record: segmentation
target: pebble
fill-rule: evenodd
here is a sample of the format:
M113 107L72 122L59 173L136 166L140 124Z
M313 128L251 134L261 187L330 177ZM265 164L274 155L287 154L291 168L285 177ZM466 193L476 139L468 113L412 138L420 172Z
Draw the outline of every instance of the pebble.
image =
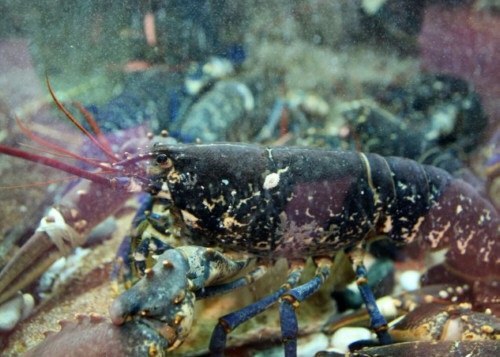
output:
M0 306L0 331L5 332L12 331L18 323L29 316L33 310L34 306L34 301L33 297L29 294L24 294L18 293L15 297L8 301L4 303Z
M106 240L111 238L112 234L114 233L117 228L117 221L115 217L111 216L105 220L98 225L91 231L87 237L84 245L85 247L97 244L100 244Z
M314 356L316 352L328 349L329 342L329 338L325 334L321 333L317 333L300 339L299 338L297 352L297 357L307 357Z
M52 291L53 286L58 277L61 273L66 265L66 257L61 257L52 264L42 275L39 280L37 292L42 294Z
M394 299L390 296L384 296L384 297L377 299L376 302L381 314L387 319L393 320L398 314L397 309L395 305Z
M33 310L35 305L35 301L32 295L30 294L23 294L23 306L21 312L21 316L20 321L24 320L30 316Z
M348 346L352 343L361 340L367 340L371 339L371 332L369 329L358 327L343 327L336 331L333 335L331 339L330 344L337 352L344 353L350 352Z
M322 351L328 349L329 339L325 334L321 333L317 333L299 338L297 342L297 357L310 357L315 355L318 351ZM275 347L256 353L253 357L283 357L284 351L284 346L278 346L280 347Z
M401 274L399 280L400 285L401 289L405 290L406 291L411 291L419 289L420 285L420 279L421 275L420 272L413 270L409 270L402 273Z
M46 297L46 294L52 293L57 287L64 283L73 276L73 275L84 263L84 259L90 252L90 248L85 248L77 247L74 251L74 253L66 257L62 257L52 264L52 266L41 276L37 290L37 291L42 298Z

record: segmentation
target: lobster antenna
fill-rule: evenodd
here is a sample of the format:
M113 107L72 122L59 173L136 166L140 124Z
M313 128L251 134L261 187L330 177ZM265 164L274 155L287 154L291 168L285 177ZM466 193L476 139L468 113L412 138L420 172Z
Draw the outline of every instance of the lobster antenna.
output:
M79 177L74 175L72 176L64 177L50 180L41 182L38 182L20 185L6 186L0 186L0 190L6 190L24 188L40 186L53 184L54 183L65 181L77 179Z
M26 148L34 150L38 152L39 152L62 158L73 158L72 156L56 151L52 151L48 149L44 149L36 146L20 142L19 145ZM115 172L115 169L112 168L112 166L107 166L108 164L103 165L99 163L103 160L96 158L86 158L88 161L89 159L88 164L93 165L91 166L97 167L108 170L112 170L109 172Z
M62 154L68 157L74 158L87 163L93 166L105 169L111 169L107 166L105 166L95 161L95 159L89 159L79 155L71 152L61 147L38 136L33 132L23 125L20 119L16 117L16 122L19 127L24 134L29 138L34 141L44 146L54 150L59 154ZM56 153L47 152L50 154L58 156ZM115 170L114 168L110 170Z
M96 146L109 158L114 162L116 159L115 155L110 151L109 151L87 130L72 116L60 102L56 97L50 85L49 78L46 73L46 83L49 91L54 101L60 110L65 114L67 118L71 120L73 124L77 126Z
M86 171L74 166L69 165L61 161L31 153L21 150L0 145L0 152L8 155L17 157L25 159L33 162L40 163L46 166L52 167L57 169L79 177L84 178L97 183L113 187L112 180L98 175L100 174L93 173Z

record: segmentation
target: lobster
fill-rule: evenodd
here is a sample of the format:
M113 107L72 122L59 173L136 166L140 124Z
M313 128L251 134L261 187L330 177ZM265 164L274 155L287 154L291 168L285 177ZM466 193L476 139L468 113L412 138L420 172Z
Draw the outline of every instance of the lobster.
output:
M212 296L252 282L264 274L266 267L279 258L289 259L290 271L286 283L276 292L244 309L222 317L214 330L209 348L216 354L222 354L228 333L238 325L261 312L280 299L281 330L287 356L293 356L296 348L297 322L295 311L301 302L318 290L329 275L334 254L344 249L356 268L357 282L372 319L372 325L382 343L390 342L385 321L378 311L371 292L367 287L366 272L362 262L364 248L372 240L383 234L396 243L410 243L420 236L433 250L448 247L446 265L450 271L470 280L493 286L498 282L499 251L497 247L499 222L497 210L468 184L435 167L418 164L411 160L394 157L384 158L378 155L310 148L266 148L253 145L232 143L214 144L164 144L160 143L114 164L113 178L106 178L101 175L86 173L86 178L126 192L148 191L153 199L166 205L183 222L192 243L206 247L218 247L246 254L257 259L258 266L250 276L220 285L207 280L204 285L188 284L198 297ZM114 301L111 310L112 320L119 325L133 317L166 323L163 297L154 296L153 289L146 309L140 300L128 303L142 288L133 288ZM316 275L303 285L297 285L306 257L312 257L317 266ZM143 280L146 287L148 278L156 284L168 284L168 280L151 279L159 269L145 269ZM204 261L209 264L220 262L220 254L209 253ZM170 260L160 257L159 262L164 269L172 266ZM184 296L171 296L174 305L183 302ZM184 317L179 317L171 324L180 326ZM175 338L170 338L169 347L179 345ZM170 321L163 330L171 337ZM0 152L10 153L1 146Z
M190 232L192 242L206 246L221 246L227 249L248 253L265 262L284 257L295 263L309 256L315 257L318 265L317 275L312 281L280 295L284 340L294 341L296 331L285 330L294 320L291 311L304 299L318 289L328 275L333 253L346 249L357 266L358 280L362 288L364 276L363 266L355 248L380 234L387 235L393 242L410 243L421 234L433 250L449 246L446 262L449 269L469 278L494 283L499 262L497 243L499 218L496 210L464 181L454 179L445 171L401 158L383 158L377 155L306 148L264 148L252 145L236 144L180 145L157 145L146 155L154 159L153 165L148 168L149 179L144 182L152 195L170 200ZM231 314L231 319L223 317L216 328L212 342L212 350L220 351L225 340L225 333L241 323L241 317ZM143 159L138 156L122 163L126 166ZM126 316L134 312L119 310ZM466 261L467 273L461 272ZM290 274L298 272L295 266Z
M127 171L146 158L153 158L153 164L147 168L149 177L133 176L120 178L120 186L128 190L146 190L154 196L171 199L191 234L191 240L204 246L219 246L269 259L327 255L350 247L382 233L395 242L410 243L420 234L433 250L448 246L447 261L449 268L471 278L493 279L499 263L497 245L499 217L496 209L463 181L452 178L447 172L406 159L393 157L384 158L378 155L310 148L267 148L246 144L222 144L194 144L156 145L152 150L119 163ZM461 264L465 261L471 263L466 272L462 272Z

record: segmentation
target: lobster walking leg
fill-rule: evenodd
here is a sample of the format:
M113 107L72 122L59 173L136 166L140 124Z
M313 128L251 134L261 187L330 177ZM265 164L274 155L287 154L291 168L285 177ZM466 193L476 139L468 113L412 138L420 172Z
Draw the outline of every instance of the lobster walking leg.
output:
M120 280L128 290L132 285L131 259L130 255L132 244L132 235L126 235L123 239L117 251L115 260L111 274L111 285L113 290L118 294L120 290L119 288ZM136 229L146 218L145 212L151 211L154 199L150 196L146 196L144 201L139 208L134 217L132 223L132 229Z
M119 289L120 282L123 282L124 287L129 290L132 285L131 281L132 279L131 268L131 258L129 252L130 252L132 236L126 235L123 239L116 253L110 278L111 289L118 295L120 292L120 287Z
M260 265L243 277L225 284L218 285L212 286L207 287L196 292L195 294L198 299L211 297L223 294L236 289L240 287L245 286L251 284L266 274L268 267L263 265Z
M242 323L250 319L269 308L271 306L287 291L294 287L300 278L305 263L301 260L300 263L292 265L285 284L277 291L261 300L254 303L242 309L224 316L220 318L218 323L214 329L211 339L209 348L213 356L223 356L224 350L226 344L227 334L229 333Z
M139 276L143 275L146 269L146 258L152 254L160 255L167 250L173 247L153 237L151 238L148 237L143 239L135 251L134 256L135 265Z
M381 313L377 305L372 291L368 283L367 274L367 270L363 263L363 255L364 251L356 249L349 254L349 258L356 268L356 282L362 299L370 316L370 325L377 335L379 341L382 345L391 344L392 340L388 332L387 322Z
M328 277L333 263L330 258L321 258L314 261L317 266L316 273L312 280L302 285L292 289L286 293L281 297L280 312L280 322L282 333L282 338L285 344L285 357L294 357L297 353L297 346L298 324L297 317L295 311L302 301L306 299L319 289L324 282Z

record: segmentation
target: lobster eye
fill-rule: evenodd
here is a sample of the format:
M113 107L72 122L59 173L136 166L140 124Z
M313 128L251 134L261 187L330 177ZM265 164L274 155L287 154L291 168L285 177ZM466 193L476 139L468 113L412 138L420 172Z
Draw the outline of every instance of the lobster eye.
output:
M159 154L156 158L156 162L158 166L164 169L167 169L171 167L172 165L172 160L165 154Z
M159 154L156 158L156 162L159 164L163 164L167 162L168 158L168 156L164 154Z

